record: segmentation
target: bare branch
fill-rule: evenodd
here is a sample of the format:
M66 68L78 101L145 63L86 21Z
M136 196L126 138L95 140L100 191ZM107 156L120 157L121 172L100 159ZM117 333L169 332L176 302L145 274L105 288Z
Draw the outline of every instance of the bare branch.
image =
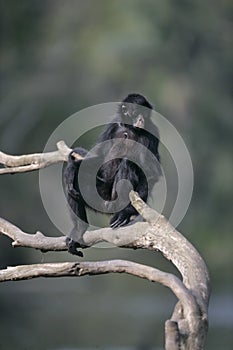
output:
M167 320L165 324L165 348L171 350L179 350L180 348L179 343L180 345L180 336L177 322L169 320Z
M8 268L0 271L0 281L17 280L40 277L81 276L88 274L100 274L113 272L122 273L127 273L144 278L154 282L158 282L171 289L179 300L174 310L171 320L167 321L165 329L166 337L166 350L175 350L180 349L199 350L203 349L208 325L208 304L210 291L208 270L204 261L192 244L184 237L161 215L147 206L133 190L130 195L132 204L146 221L133 224L114 230L107 228L94 231L87 231L83 236L83 241L88 247L100 242L108 242L117 246L138 249L147 249L160 252L177 267L182 276L182 282L178 277L147 266L127 261L119 260L96 262L64 263L27 265ZM31 171L43 168L55 163L67 161L71 149L61 140L57 145L58 150L53 152L35 154L19 156L13 156L0 152L0 162L4 167L0 169L0 174ZM67 249L64 237L47 237L40 232L30 235L3 219L0 219L0 232L13 240L12 246L17 247L21 246L34 248L44 251L63 251Z
M153 282L157 282L171 289L177 297L179 299L183 301L190 314L195 308L197 311L197 305L192 295L180 280L179 278L171 274L163 272L157 269L151 267L125 260L107 260L109 261L64 263L50 263L26 265L11 267L0 271L0 281L22 280L41 277L56 277L73 276L96 275L110 273L126 273L146 279Z
M18 156L14 156L6 154L7 153L0 152L0 164L4 165L4 167L0 169L0 174L23 172L27 172L37 170L59 162L67 161L68 156L71 150L63 141L58 141L57 146L58 150L56 151L44 153L38 153ZM80 158L81 160L81 155Z
M207 318L207 312L210 289L209 288L209 276L207 268L203 260L195 248L176 230L170 225L166 219L147 206L139 197L135 192L131 192L131 197L132 203L139 212L146 217L150 217L150 223L146 222L140 222L114 230L110 228L106 228L93 231L86 231L83 237L84 243L88 246L92 246L99 242L108 242L117 246L137 249L142 248L162 252L167 259L172 261L181 273L185 286L192 291L195 296L205 318ZM12 246L25 246L46 251L51 250L62 251L67 249L65 243L65 237L46 237L40 231L33 235L26 233L3 219L0 219L0 232L8 236L14 241Z
M206 264L198 252L192 244L166 220L166 218L158 213L143 202L136 192L131 191L130 196L132 204L137 210L150 224L146 236L146 241L144 247L149 249L161 251L165 257L173 263L181 273L186 286L193 291L204 313L207 315L207 311L209 299L210 291L209 273Z
M65 242L65 236L57 237L46 237L39 231L34 234L30 234L26 233L19 228L4 219L0 218L0 233L4 234L13 240L12 245L14 247L27 247L31 248L38 249L44 252L49 251L64 251L68 249Z

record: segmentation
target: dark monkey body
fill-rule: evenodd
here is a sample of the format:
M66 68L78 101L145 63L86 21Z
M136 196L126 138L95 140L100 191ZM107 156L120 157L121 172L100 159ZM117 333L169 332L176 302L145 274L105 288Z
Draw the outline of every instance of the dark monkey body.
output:
M161 174L160 159L158 151L159 137L158 129L151 120L150 116L152 108L151 104L146 100L144 96L137 94L130 94L120 103L115 118L107 126L100 136L92 154L82 148L75 148L70 154L64 176L68 203L71 209L71 215L74 227L67 239L68 248L70 253L82 256L82 253L76 249L83 246L82 237L88 226L86 211L86 206L100 212L107 208L110 213L114 213L110 221L110 227L115 228L128 224L133 216L139 214L129 202L129 188L120 180L128 180L131 184L131 188L136 191L143 200L147 201L149 192L158 179ZM89 192L93 191L90 186L90 178L95 168L96 180L96 189L104 204L105 208L93 208L91 204L86 201L81 191ZM118 191L126 198L127 203L123 209L116 211L111 205L118 197ZM81 166L85 166L86 171L81 188L80 183L79 171ZM136 151L138 160L132 161L131 155L135 155ZM143 152L139 150L143 146L151 152ZM86 158L79 160L78 154ZM139 149L137 152L137 145L139 145Z

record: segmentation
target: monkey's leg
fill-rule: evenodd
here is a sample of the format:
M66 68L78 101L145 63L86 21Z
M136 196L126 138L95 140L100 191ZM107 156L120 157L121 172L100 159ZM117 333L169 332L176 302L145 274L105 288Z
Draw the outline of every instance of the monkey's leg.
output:
M68 193L68 203L70 207L71 214L71 218L74 225L73 229L71 231L67 236L68 236L66 242L68 249L68 251L72 254L76 255L83 256L83 253L77 250L77 248L85 248L86 246L83 241L83 235L87 229L88 228L88 224L85 206L85 203L82 198L78 195L76 199Z
M120 211L115 213L111 219L110 222L110 226L112 229L127 225L131 220L133 216L137 216L139 215L137 211L132 205L130 202L125 208ZM139 195L142 200L146 202L147 201L148 193L148 188L146 179L142 177L138 179L131 174L129 177L133 186L134 191L138 192ZM129 193L126 189L125 195L127 200L129 197Z

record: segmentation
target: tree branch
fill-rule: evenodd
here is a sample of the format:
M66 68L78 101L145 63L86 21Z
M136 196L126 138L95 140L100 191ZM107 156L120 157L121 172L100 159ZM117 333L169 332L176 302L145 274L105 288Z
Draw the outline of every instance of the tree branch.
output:
M58 150L53 152L41 153L30 154L26 155L16 156L9 155L0 151L0 162L4 167L0 169L0 174L12 173L23 172L27 172L37 170L59 162L67 161L68 156L71 150L63 141L58 141L57 146ZM82 159L81 155L79 159Z
M172 321L178 324L180 334L185 334L190 333L195 335L192 339L192 347L189 349L199 349L200 344L196 345L200 338L196 336L199 333L203 335L206 334L208 301L209 297L209 278L207 269L204 262L194 247L177 231L172 227L164 217L148 207L138 196L135 192L131 191L130 196L132 203L142 216L151 222L140 222L114 230L108 228L92 231L87 231L83 236L84 243L89 246L103 241L111 243L121 247L125 247L137 249L142 248L157 251L161 251L167 259L171 260L182 274L183 283L176 276L162 272L158 270L140 265L136 265L138 269L135 275L156 281L170 288L180 301L177 305L176 310L173 314ZM26 233L3 219L0 219L0 231L12 239L14 247L19 246L25 246L43 250L41 251L56 250L66 250L65 237L47 237L39 232L33 235ZM69 273L70 265L59 265L61 264L50 265L43 264L12 268L1 271L0 280L7 280L47 276L57 276ZM91 267L84 270L86 275L88 273L92 274L112 272L123 272L132 273L137 270L129 270L129 265L125 261L123 265L110 262L100 262L91 264L92 263L78 263L77 267ZM122 270L124 266L128 266L128 270ZM20 278L17 277L20 270Z
M108 242L117 246L138 249L147 249L160 252L177 267L182 276L182 281L176 276L163 272L151 267L127 261L119 260L96 262L85 262L29 265L10 267L4 270L0 270L0 281L18 280L31 278L42 277L81 276L86 274L121 273L127 273L160 283L172 290L179 300L174 310L171 320L167 321L165 329L166 337L166 350L175 350L180 349L199 350L203 349L207 331L208 317L208 304L210 291L208 270L203 259L190 242L184 237L161 215L147 206L133 190L130 194L130 199L132 204L145 220L145 222L139 222L115 230L108 228L92 231L87 231L83 236L84 245L91 246L99 242ZM6 173L30 171L42 168L61 161L66 161L71 150L61 140L57 145L58 150L53 152L20 156L9 156L0 151L0 163L6 167L0 169L0 174ZM63 251L67 249L64 237L47 237L40 232L29 234L3 219L0 219L0 232L13 240L13 247L25 246L46 251Z
M57 237L48 237L44 235L38 231L34 234L30 234L23 231L21 229L9 222L4 219L0 218L0 233L4 234L13 240L12 245L14 247L27 247L31 248L38 249L44 252L51 251L64 251L68 249L65 242L65 236Z
M198 310L196 302L192 295L180 280L179 278L171 274L163 272L157 269L130 261L122 260L107 260L109 261L88 262L50 263L26 265L13 267L9 267L6 269L0 270L0 281L11 281L22 280L41 277L56 277L75 276L96 275L110 273L125 273L144 278L152 282L157 282L171 289L178 299L183 301L185 303L185 307L190 313L194 309Z
M209 275L205 263L199 254L189 241L188 241L176 230L172 227L164 217L148 207L138 196L133 190L130 195L132 203L141 215L146 219L150 220L150 222L140 222L114 230L110 228L106 228L93 231L86 231L83 237L84 243L88 246L92 246L99 242L108 242L117 246L137 249L142 248L162 252L167 259L172 261L181 273L184 283L194 294L197 298L204 314L206 314L209 296ZM46 237L40 232L36 232L34 235L26 233L4 219L0 219L0 232L11 238L13 241L12 245L15 247L21 246L34 248L44 251L62 251L67 250L64 236L58 237Z

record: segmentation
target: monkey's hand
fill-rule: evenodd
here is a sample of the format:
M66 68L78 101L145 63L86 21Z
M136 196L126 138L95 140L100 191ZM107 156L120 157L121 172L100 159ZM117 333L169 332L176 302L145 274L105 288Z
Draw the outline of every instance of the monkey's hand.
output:
M76 249L81 248L87 247L75 241L68 237L66 237L66 243L68 250L69 253L73 255L77 255L81 257L83 257L83 253L80 251Z

